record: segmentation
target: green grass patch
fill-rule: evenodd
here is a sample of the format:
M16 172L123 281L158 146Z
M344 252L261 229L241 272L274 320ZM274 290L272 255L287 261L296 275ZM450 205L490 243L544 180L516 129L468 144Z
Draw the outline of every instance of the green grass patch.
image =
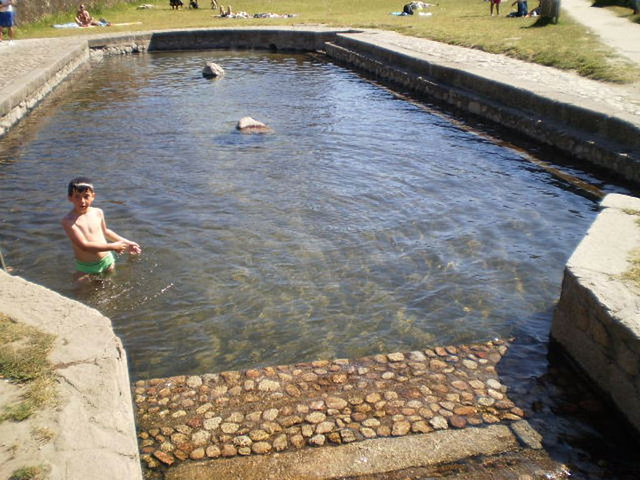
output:
M48 470L42 466L31 466L21 468L12 473L8 480L43 480L46 478Z
M0 338L3 344L0 354L0 377L16 382L25 384L25 389L20 403L5 406L0 414L0 422L5 420L22 421L30 417L35 411L55 399L54 376L52 367L48 361L47 356L53 346L54 336L41 332L36 329L14 321L4 314L0 314Z
M476 0L439 0L438 4L429 9L431 16L393 16L391 11L402 11L404 0L393 3L386 0L354 0L350 2L339 0L308 0L304 2L289 0L242 0L232 5L234 11L245 11L251 14L268 12L282 14L297 14L293 19L227 19L218 17L218 11L212 10L208 1L200 0L200 9L170 10L169 0L153 1L119 5L115 8L91 11L94 18L104 18L113 23L141 22L133 25L83 29L55 29L50 26L55 23L67 23L73 20L75 12L61 12L38 23L19 28L19 37L45 37L187 28L215 28L245 26L315 25L351 28L375 28L395 31L406 35L430 39L450 44L479 49L565 70L572 70L586 77L603 81L623 83L636 81L640 73L639 68L617 56L613 50L603 45L596 36L566 15L561 15L559 23L543 25L535 18L505 18L510 9L510 2L503 2L501 16L492 18L489 13L489 3ZM151 4L155 8L140 10L136 8L143 3Z

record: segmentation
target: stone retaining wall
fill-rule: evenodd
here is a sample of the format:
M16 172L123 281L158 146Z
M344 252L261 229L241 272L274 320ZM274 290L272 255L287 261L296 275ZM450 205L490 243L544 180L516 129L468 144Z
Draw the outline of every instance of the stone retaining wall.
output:
M110 36L89 40L89 48L94 49L99 49L121 46L134 45L140 50L159 51L232 49L265 49L275 51L312 51L323 50L326 42L335 38L337 31L326 29L292 29L261 28L238 28L182 30Z
M554 313L551 336L586 373L627 418L633 427L640 433L640 330L640 288L629 281L623 281L623 275L630 270L630 258L640 255L638 248L640 244L640 199L617 194L610 194L600 203L604 210L600 213L584 238L568 261L565 271L561 296Z

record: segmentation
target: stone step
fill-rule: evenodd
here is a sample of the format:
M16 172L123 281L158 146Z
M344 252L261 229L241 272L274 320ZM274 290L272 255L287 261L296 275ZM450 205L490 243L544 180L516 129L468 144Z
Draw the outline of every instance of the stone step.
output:
M524 411L508 397L507 387L499 381L496 366L508 350L508 341L495 340L484 344L452 346L352 359L335 359L256 369L138 381L134 387L137 410L141 459L148 470L158 472L167 478L208 478L204 472L215 468L217 478L255 478L246 472L258 471L260 478L283 478L282 471L291 472L292 478L339 478L441 464L479 455L493 455L525 448L540 448L539 436L524 419ZM230 472L228 476L220 476L222 471Z

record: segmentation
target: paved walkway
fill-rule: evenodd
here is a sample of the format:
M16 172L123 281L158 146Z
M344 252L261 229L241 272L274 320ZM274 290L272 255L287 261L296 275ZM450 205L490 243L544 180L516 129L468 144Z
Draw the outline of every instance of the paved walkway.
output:
M21 86L27 76L31 76L48 67L52 59L58 58L69 50L69 46L78 44L87 40L80 38L59 38L55 39L33 39L17 40L11 45L6 41L0 42L0 56L2 60L2 68L0 68L0 99L4 98L3 89Z
M593 1L577 0L562 0L563 14L567 13L577 21L584 25L601 38L602 42L611 47L620 54L640 66L640 25L632 22L628 18L620 17L605 9L592 6Z

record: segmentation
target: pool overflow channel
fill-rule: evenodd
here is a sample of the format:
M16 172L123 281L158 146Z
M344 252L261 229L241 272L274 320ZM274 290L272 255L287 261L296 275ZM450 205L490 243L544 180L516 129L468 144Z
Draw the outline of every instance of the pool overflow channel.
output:
M149 467L161 469L188 459L227 458L274 452L294 451L304 445L351 444L371 439L461 429L471 426L509 424L508 431L495 431L496 437L504 441L502 452L526 448L540 449L539 436L523 421L524 411L508 398L506 388L496 376L496 366L508 348L506 342L497 341L482 345L442 347L407 353L398 353L354 360L338 360L208 375L141 381L134 386L136 404L142 427L140 434L142 455ZM125 53L148 50L231 48L260 48L269 45L271 49L288 50L332 50L335 32L315 32L302 36L307 41L299 42L300 32L258 32L247 33L197 31L159 34L110 39L89 41L95 52ZM355 468L362 461L361 450L352 454L350 469L304 478L334 478L338 476L376 474L376 470ZM592 145L579 154L597 164L608 155ZM354 53L337 46L332 57L346 62ZM299 460L292 456L289 461L282 455L283 464L272 468L286 468L293 472ZM479 451L463 452L461 458L447 457L445 461L497 452ZM236 478L239 466L228 463L221 467L231 472L229 478ZM396 470L425 465L389 463ZM185 463L190 478L201 478ZM166 478L184 478L168 469ZM560 173L562 179L573 183L572 177ZM555 465L557 475L562 476L562 465ZM369 63L379 63L371 51ZM588 188L590 195L600 196L599 191ZM400 71L399 76L410 77L410 72ZM298 479L311 474L299 471ZM355 63L362 67L362 55ZM628 180L638 182L632 173ZM629 173L628 164L621 171ZM260 408L249 408L252 403Z

